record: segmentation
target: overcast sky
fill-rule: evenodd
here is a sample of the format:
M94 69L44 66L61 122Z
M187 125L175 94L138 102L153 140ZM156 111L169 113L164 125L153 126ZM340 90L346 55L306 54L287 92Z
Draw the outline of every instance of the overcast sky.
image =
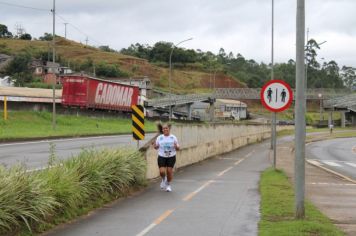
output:
M239 53L248 59L253 59L259 62L271 63L271 0L100 0L56 0L56 9L58 16L56 20L56 34L64 35L64 21L68 22L67 31L67 38L85 43L86 34L89 38L89 44L97 46L106 45L118 50L136 43L153 45L156 41L164 41L176 43L193 36L193 40L180 45L185 48L198 49L217 53L221 47L227 52ZM319 62L323 57L325 61L335 60L340 66L345 65L356 67L356 0L306 0L306 26L309 30L309 38L313 38L320 43L326 41L319 52ZM20 24L34 37L42 36L44 32L52 32L52 20L50 11L52 4L52 0L0 0L0 23L7 25L10 31L15 33L15 25ZM295 58L296 0L275 0L275 62L285 62ZM17 4L42 9L44 11L10 6L3 3Z

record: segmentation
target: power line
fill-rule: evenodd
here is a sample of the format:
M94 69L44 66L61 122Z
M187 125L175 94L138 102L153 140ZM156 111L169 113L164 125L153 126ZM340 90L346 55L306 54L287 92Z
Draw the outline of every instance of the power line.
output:
M59 17L65 24L69 24L70 25L80 33L86 36L86 41L88 41L88 38L95 42L99 45L103 45L103 44L96 40L92 37L85 33L76 26L73 24L68 22L65 18L60 15L56 13L54 14ZM0 4L7 5L12 7L16 7L21 8L34 10L41 11L52 12L52 9L48 9L40 8L31 7L23 5L16 4L0 1Z
M14 7L29 9L34 10L41 11L45 11L49 12L52 10L48 9L40 8L30 7L28 6L15 4L6 2L0 1L0 4L6 5Z
M85 33L78 27L68 21L63 17L60 15L56 13L57 16L64 22L70 25L80 33L84 35L85 37L86 35L86 42L88 39L89 38L93 41L97 43L99 45L105 45L100 42L96 40L92 37L89 35Z

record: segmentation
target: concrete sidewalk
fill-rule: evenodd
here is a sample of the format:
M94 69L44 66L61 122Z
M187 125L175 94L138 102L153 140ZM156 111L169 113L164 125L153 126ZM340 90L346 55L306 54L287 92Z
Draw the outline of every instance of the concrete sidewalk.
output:
M318 209L331 219L331 221L348 235L352 236L356 235L356 184L341 178L318 167L311 165L306 162L305 176L306 198L312 202ZM279 144L277 150L277 168L285 171L293 184L294 182L294 141ZM315 138L318 140L322 140L324 135L319 134ZM272 161L272 151L270 154L270 158Z
M58 236L62 235L89 236L93 235L116 236L120 235L127 236L133 235L140 236L162 236L201 235L208 236L225 235L256 236L258 232L260 198L258 187L261 172L270 166L268 145L268 141L244 147L226 154L215 157L181 169L176 173L173 182L173 192L168 193L161 190L158 181L150 185L140 193L104 207L70 224L60 226L44 235Z

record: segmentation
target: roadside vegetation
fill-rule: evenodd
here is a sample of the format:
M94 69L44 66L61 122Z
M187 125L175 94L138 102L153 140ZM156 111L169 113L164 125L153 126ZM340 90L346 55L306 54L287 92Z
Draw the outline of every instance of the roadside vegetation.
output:
M84 150L77 156L65 161L57 162L53 152L48 164L50 168L41 171L29 172L22 166L18 166L7 169L4 167L0 167L0 200L1 204L0 225L0 235L34 235L39 232L47 230L58 224L68 221L75 218L116 199L127 195L134 190L146 185L146 163L140 152L132 150L116 149L105 149L103 150Z
M314 206L307 200L305 204L305 211L306 217L302 220L296 220L294 216L295 211L294 206L294 193L292 187L284 173L278 170L268 169L262 175L260 183L261 201L261 219L259 223L259 235L262 236L336 236L346 235L330 222L330 220L326 217Z
M69 115L63 115L57 114L56 118L57 122L55 131L52 128L52 113L43 111L42 112L24 111L10 111L8 114L8 120L5 121L3 117L3 112L0 112L0 141L6 141L19 139L36 138L61 137L64 136L75 137L93 135L118 134L128 134L132 132L132 122L130 118L104 118ZM145 132L152 132L156 131L156 127L154 123L147 120L145 122Z

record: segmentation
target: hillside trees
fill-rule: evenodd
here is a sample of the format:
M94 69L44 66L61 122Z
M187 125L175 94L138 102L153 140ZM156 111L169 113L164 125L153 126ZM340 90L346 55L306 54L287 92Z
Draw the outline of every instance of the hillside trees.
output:
M345 66L343 66L341 72L341 76L346 87L350 89L356 90L356 68Z
M13 36L11 32L9 30L8 32L8 27L6 25L0 24L0 38L12 38Z
M29 33L26 33L22 34L19 38L19 39L24 40L31 40L32 38L32 37Z
M7 66L5 69L6 74L12 76L12 80L14 81L16 87L17 86L23 86L27 83L31 82L33 78L31 73L30 72L29 66L31 61L31 55L26 53L22 53L17 55L13 58L13 59Z
M45 32L43 36L39 37L39 40L44 41L51 41L53 39L53 35L50 33Z

